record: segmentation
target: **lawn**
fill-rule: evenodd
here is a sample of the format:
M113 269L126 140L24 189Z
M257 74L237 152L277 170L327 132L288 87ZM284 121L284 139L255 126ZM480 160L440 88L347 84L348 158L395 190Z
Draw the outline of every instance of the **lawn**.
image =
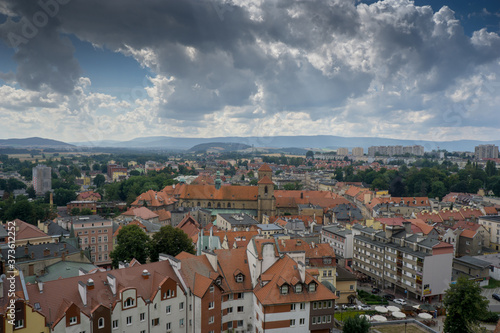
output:
M496 280L490 277L488 285L483 287L483 288L488 289L492 289L499 288L500 286L500 281Z
M371 328L373 328L382 333L398 333L405 332L405 325L394 325L390 326L376 326ZM409 324L406 328L406 333L426 333L426 331L418 327L419 326Z

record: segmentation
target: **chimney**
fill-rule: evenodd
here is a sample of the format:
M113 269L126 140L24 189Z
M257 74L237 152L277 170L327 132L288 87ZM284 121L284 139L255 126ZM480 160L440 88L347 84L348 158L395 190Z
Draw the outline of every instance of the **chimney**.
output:
M94 289L94 283L93 279L89 278L87 282L87 290L91 290Z
M84 306L87 306L87 285L80 281L78 283L78 288L81 299Z
M406 221L402 222L402 223L405 229L405 231L407 234L411 234L412 233L411 226L411 222L407 221Z
M63 248L66 249L67 245L66 243L63 243Z
M214 252L208 251L203 251L203 252L206 256L210 263L213 269L213 270L217 272L217 256Z
M41 281L37 281L37 285L40 293L44 293L43 292L44 283Z
M65 261L66 257L66 253L64 252L62 252L61 260L64 261Z
M117 287L116 283L116 279L113 275L108 273L107 276L108 285L109 285L113 295L114 297L116 294Z
M297 265L299 271L300 277L301 282L305 282L305 266L302 261L299 261Z
M149 279L150 274L147 269L144 269L142 273L143 280L144 279Z

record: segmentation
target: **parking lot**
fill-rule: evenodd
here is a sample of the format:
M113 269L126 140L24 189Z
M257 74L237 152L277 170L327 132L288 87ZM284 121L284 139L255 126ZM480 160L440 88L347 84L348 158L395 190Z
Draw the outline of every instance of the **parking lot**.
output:
M500 288L490 289L484 289L483 287L481 294L487 298L489 302L490 306L490 311L499 312L500 312L500 302L492 298L492 294L497 293L495 294L500 294Z

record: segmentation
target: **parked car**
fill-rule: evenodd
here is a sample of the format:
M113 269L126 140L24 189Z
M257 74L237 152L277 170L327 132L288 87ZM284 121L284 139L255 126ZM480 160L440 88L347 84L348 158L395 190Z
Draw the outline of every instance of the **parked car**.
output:
M366 310L364 311L368 310L371 310L371 307L369 305L361 304L362 305L358 305L358 309L361 310Z
M496 299L494 300L500 301L500 294L492 294L492 298Z
M393 301L395 298L395 296L390 294L384 294L382 297L390 301Z
M344 304L343 306L342 304L342 309L345 310L354 310L356 309L356 305L354 304Z
M397 304L404 305L406 305L407 304L405 300L403 299L394 299L393 302Z
M380 291L380 289L378 288L373 288L371 292L374 294L378 294Z

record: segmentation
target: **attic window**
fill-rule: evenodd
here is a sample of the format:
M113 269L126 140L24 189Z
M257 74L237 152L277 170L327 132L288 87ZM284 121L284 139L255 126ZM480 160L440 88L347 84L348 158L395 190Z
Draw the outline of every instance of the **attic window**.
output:
M295 293L302 293L302 284L300 283L296 285L295 288Z
M127 298L125 302L122 304L124 304L123 306L124 308L128 308L134 306L135 304L135 302L133 298Z
M288 285L284 284L285 285L281 286L281 294L284 295L288 294Z
M316 290L316 284L313 282L309 284L309 292L315 292Z
M240 283L244 281L244 277L243 274L238 274L236 277L236 282L239 282Z

